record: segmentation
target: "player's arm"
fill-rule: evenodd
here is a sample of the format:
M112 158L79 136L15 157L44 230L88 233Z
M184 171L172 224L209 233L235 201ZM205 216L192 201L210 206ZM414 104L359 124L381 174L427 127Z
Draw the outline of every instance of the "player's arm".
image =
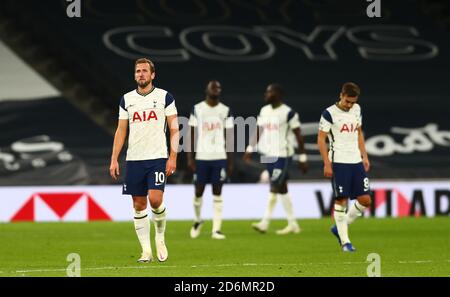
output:
M189 127L187 135L187 147L188 145L187 154L187 166L194 172L196 171L195 154L196 136L196 130L198 126L198 121L196 113L196 110L195 105L192 109L189 119L188 124Z
M249 143L243 156L244 161L249 162L250 162L251 158L251 154L256 151L256 144L258 143L261 136L263 132L263 127L258 125L256 128L256 130L250 138Z
M234 117L232 114L231 110L229 108L227 118L225 119L224 126L225 148L227 159L227 177L230 178L232 174L234 167L234 144L235 130Z
M333 174L331 161L329 159L328 155L328 151L326 143L326 141L328 134L329 133L319 130L318 135L318 139L317 141L320 153L324 163L324 176L327 177L332 177Z
M166 117L167 122L168 124L170 135L170 147L169 151L170 151L168 160L166 164L166 176L170 176L171 175L175 172L176 168L177 156L179 144L179 126L177 116L177 114L173 114Z
M299 127L292 129L292 130L295 136L297 142L299 153L299 163L300 169L304 172L302 173L306 173L308 169L307 157L304 145L304 138L302 134L301 135L301 131L300 127Z
M363 162L364 167L366 171L369 171L370 167L370 164L367 152L365 146L365 141L361 126L358 129L358 144L361 155Z
M113 145L112 152L110 167L110 173L111 177L115 180L117 180L120 173L118 159L123 146L127 135L128 125L128 120L124 119L119 119L118 121L118 125L115 133Z
M196 127L192 126L189 127L187 138L189 142L188 145L189 145L189 149L187 152L187 165L194 173L196 169L195 158L195 131Z
M225 138L225 147L227 159L227 176L230 177L234 168L234 156L233 151L234 153L234 127L232 128L228 128L224 130Z

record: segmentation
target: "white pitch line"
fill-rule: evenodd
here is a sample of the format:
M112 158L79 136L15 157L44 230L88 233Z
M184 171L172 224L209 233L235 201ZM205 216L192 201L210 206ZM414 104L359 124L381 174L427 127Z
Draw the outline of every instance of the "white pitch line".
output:
M135 266L115 267L91 267L85 268L81 267L81 271L85 270L103 270L134 269L138 269L167 268L174 268L178 266L170 266L162 265L160 266ZM15 273L21 273L42 272L53 272L66 271L66 268L60 268L58 269L41 269L23 270L19 270L13 272Z
M162 265L160 266L134 266L116 267L99 267L85 268L85 270L104 270L121 269L139 269L158 268L174 268L178 266L171 265L173 266L167 265Z
M53 272L64 271L67 269L37 269L35 270L18 270L13 272L16 273L20 273L37 272Z
M420 261L398 261L399 264L416 264L427 263L431 263L434 261L428 260L424 260Z
M171 268L178 268L189 267L194 268L217 267L225 267L248 266L287 266L310 265L332 265L343 264L341 263L243 263L241 264L216 264L218 265L203 264L187 266L170 266L166 265L156 266L136 266L114 267L91 267L85 268L81 267L81 271L104 270L129 269L148 269ZM57 269L41 269L21 270L17 270L12 273L22 273L45 272L55 272L66 271L66 268L59 268ZM367 262L347 262L344 264L361 264Z
M192 268L196 268L215 267L225 267L246 266L288 266L309 265L325 265L346 264L362 264L367 262L346 262L344 263L253 263L231 264L218 264L214 265L208 264L202 264L189 266Z
M341 265L364 264L371 263L366 261L360 261L350 262L346 262L320 262L298 263L237 263L219 264L213 265L209 264L189 265L184 266L170 265L162 265L154 266L150 265L140 266L131 266L115 267L111 266L103 267L89 267L85 268L81 267L81 271L108 270L131 269L150 269L173 268L188 268L186 267L194 268L217 267L225 267L248 266L302 266L306 265L310 266L317 265ZM42 269L20 270L13 271L12 273L22 273L45 272L55 272L66 271L66 268L60 268L56 269ZM432 263L435 261L429 260L420 260L416 261L399 261L396 263L403 264L415 264ZM7 273L4 271L0 271L0 273ZM450 263L450 259L445 261Z
M226 267L245 266L290 266L305 265L302 263L280 263L276 264L266 263L245 263L239 264L241 263L237 263L233 264L218 264L214 265L208 264L202 264L189 266L193 268L202 267Z

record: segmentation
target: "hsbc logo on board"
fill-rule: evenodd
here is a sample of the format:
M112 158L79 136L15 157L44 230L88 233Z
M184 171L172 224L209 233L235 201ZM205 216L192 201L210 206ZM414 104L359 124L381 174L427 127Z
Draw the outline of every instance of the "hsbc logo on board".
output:
M83 219L87 221L93 221L102 220L111 221L112 219L110 215L93 199L89 193L85 192L44 192L42 193L35 193L30 196L15 214L11 217L10 221L14 222L21 221L79 221Z

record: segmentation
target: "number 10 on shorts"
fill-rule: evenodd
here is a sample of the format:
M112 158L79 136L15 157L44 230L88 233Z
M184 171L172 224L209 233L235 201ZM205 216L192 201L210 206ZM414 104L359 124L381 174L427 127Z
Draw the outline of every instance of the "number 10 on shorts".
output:
M155 172L155 184L156 186L161 185L163 184L165 180L165 176L164 172Z

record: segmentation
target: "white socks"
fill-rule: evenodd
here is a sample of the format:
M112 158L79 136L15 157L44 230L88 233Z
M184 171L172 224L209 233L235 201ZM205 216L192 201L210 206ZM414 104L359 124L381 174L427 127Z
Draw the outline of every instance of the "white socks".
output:
M212 232L221 231L222 217L223 201L221 195L213 195L213 221ZM194 197L194 201L193 201L195 217L195 222L200 222L201 220L201 209L203 200L202 197Z
M142 248L143 253L151 254L150 233L150 222L148 214L147 209L140 211L135 210L134 215L134 222L136 233ZM164 235L166 224L166 208L163 202L159 207L155 209L152 208L154 225L155 225L155 238L164 239Z
M298 225L297 224L293 210L292 201L288 193L284 193L286 194L278 194L281 199L282 203L287 215L288 224L292 226Z
M289 194L288 193L282 194L278 194L270 192L269 197L268 203L263 217L261 222L265 225L269 225L270 220L277 201L277 197L280 197L282 204L287 215L288 224L294 226L298 225L296 220L295 217L293 209L292 201Z
M341 244L349 243L350 241L348 235L348 226L345 213L346 207L338 204L334 204L334 216L339 236L341 240Z
M355 201L351 206L347 213L346 219L347 223L348 224L349 224L353 223L356 219L357 217L361 216L364 211L368 208L362 205L357 201Z
M160 206L156 209L152 208L153 215L153 219L155 226L155 233L156 231L155 237L162 238L160 237L164 238L164 234L166 225L166 208L164 204L164 202L162 202Z
M337 229L341 240L341 244L344 244L350 242L348 234L348 225L354 222L356 218L362 215L367 208L359 203L358 201L355 201L350 207L346 215L346 207L338 204L334 204L334 216L336 224Z
M221 196L217 195L213 195L213 223L212 232L214 233L221 230L222 217L223 201Z
M267 206L261 222L265 225L269 226L269 222L271 218L273 210L276 204L277 200L277 194L275 193L270 192Z
M198 197L194 197L194 203L193 201L195 217L195 222L200 222L201 220L201 210L203 199L202 201L202 196Z
M151 253L150 236L150 223L148 215L147 210L145 210L139 211L135 210L134 215L134 222L136 233L142 248L143 253Z

